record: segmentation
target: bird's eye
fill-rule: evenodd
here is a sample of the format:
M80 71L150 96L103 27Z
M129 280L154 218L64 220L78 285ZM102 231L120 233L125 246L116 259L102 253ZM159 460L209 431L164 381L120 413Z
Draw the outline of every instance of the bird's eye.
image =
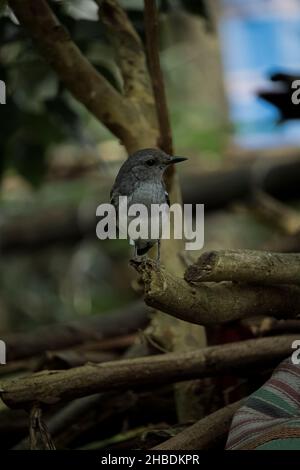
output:
M153 166L155 164L155 160L154 159L150 159L146 161L146 164L149 166Z

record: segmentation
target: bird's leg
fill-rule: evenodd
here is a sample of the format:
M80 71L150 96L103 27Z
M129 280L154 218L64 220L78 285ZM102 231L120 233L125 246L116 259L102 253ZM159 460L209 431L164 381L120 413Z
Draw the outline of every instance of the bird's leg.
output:
M136 260L138 259L137 250L137 245L135 242L134 247L134 252L133 259Z
M162 240L158 239L157 244L157 263L159 266L160 262L160 255L161 241Z

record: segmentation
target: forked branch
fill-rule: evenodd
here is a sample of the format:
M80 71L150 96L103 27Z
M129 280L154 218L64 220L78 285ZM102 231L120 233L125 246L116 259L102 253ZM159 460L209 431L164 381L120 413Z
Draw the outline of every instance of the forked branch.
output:
M188 322L203 325L221 324L232 321L260 315L282 318L293 318L300 314L300 287L292 285L269 286L243 285L228 283L209 285L192 286L183 279L175 276L151 260L141 263L133 263L133 265L141 275L144 286L144 297L147 304L164 312Z

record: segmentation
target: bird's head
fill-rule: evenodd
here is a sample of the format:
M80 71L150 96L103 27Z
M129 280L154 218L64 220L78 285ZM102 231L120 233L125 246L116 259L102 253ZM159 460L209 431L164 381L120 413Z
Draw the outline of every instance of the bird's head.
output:
M129 158L132 170L140 179L145 179L161 177L166 169L171 165L187 160L187 158L183 157L172 157L162 151L158 149L148 149L140 150L131 155Z

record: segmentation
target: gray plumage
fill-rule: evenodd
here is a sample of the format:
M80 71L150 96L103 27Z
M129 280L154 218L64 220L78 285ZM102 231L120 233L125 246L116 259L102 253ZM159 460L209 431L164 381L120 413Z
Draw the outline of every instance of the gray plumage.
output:
M163 182L163 175L168 165L182 161L187 159L182 157L171 157L161 150L155 149L142 149L129 156L121 167L119 171L111 191L111 202L118 212L119 196L127 196L128 207L133 204L143 204L150 210L152 204L162 204L167 203L169 206L169 197ZM158 261L159 257L160 240L144 239L140 239L134 240L135 250L135 255L140 256L144 254L156 243L158 243Z

